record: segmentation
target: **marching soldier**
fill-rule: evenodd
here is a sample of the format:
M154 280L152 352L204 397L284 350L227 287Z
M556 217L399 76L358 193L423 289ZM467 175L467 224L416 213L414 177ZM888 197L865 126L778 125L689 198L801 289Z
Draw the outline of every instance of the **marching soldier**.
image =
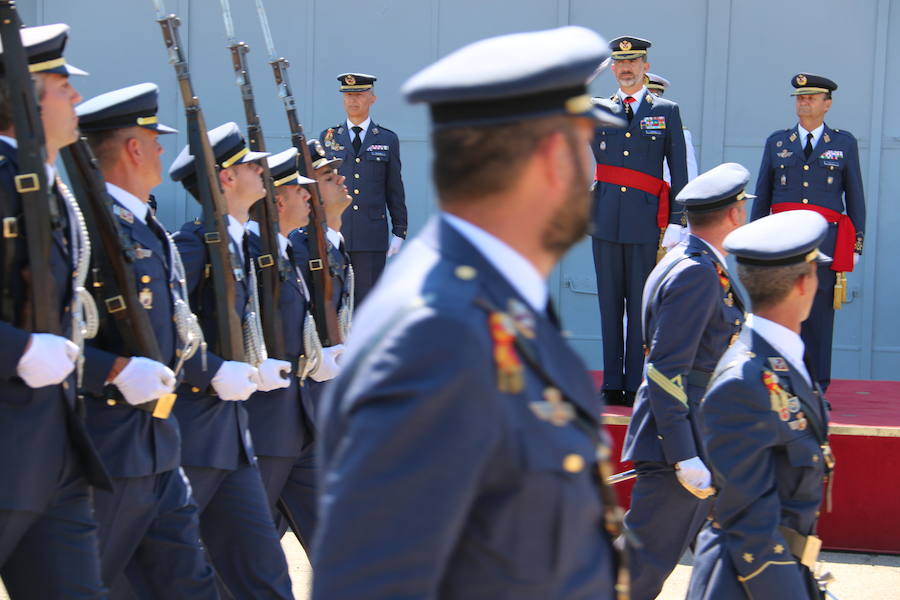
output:
M325 130L319 136L329 156L344 159L339 172L351 183L353 203L345 212L343 232L356 276L354 295L355 304L359 305L374 285L384 268L387 257L398 252L407 234L407 213L404 188L401 175L399 140L394 132L373 121L370 116L370 110L376 99L374 88L375 76L358 73L347 73L337 76L347 117L346 122ZM390 213L391 225L389 242L386 213Z
M736 163L726 163L706 172L684 187L675 200L684 205L691 231L686 242L675 246L651 272L644 289L643 329L647 353L644 376L625 438L622 459L634 462L638 475L624 523L642 543L639 547L629 546L632 600L656 599L665 581L696 536L710 509L710 477L701 440L697 411L710 376L721 355L736 338L743 320L743 305L729 277L722 243L726 236L746 222L746 187L750 172Z
M86 238L74 199L64 192L52 166L60 149L78 139L75 106L81 99L68 77L87 73L67 63L63 53L70 27L59 24L21 29L21 37L39 105L43 127L50 200L59 212L59 221L53 225L49 247L51 273L31 273L20 189L24 190L38 179L34 174L20 172L18 152L26 142L15 129L13 98L22 98L11 89L10 75L0 61L0 206L3 228L0 256L3 266L0 309L0 335L2 339L0 391L0 504L0 576L11 598L105 598L97 549L97 528L93 515L90 484L109 489L110 482L80 418L75 373L80 348L69 339L76 324L76 266L87 258ZM57 292L50 306L61 326L62 335L33 332L30 313L31 279L43 276L50 277Z
M646 92L643 79L648 69L647 54L650 41L625 35L610 41L613 62L611 69L619 85L617 92L609 99L594 100L628 120L626 129L598 127L592 146L597 164L595 178L592 238L601 320L603 347L603 394L607 404L632 404L641 379L643 360L641 328L641 298L644 282L657 261L658 253L680 242L683 217L671 201L687 182L685 143L679 109L675 103ZM662 179L664 160L671 170L671 186ZM623 319L627 315L627 330L623 332Z
M813 574L821 541L815 535L818 511L823 495L823 477L828 477L835 463L828 442L828 409L821 390L803 364L804 344L799 334L817 293L817 266L831 260L817 251L827 236L827 221L808 210L765 217L735 231L725 241L724 248L737 257L738 275L754 306L740 338L720 359L701 408L703 438L718 494L713 513L698 537L688 596L691 600L747 598L797 600L823 598Z
M133 252L134 275L140 303L147 312L165 365L141 356L129 357L129 350L104 303L100 302L101 323L97 337L89 344L84 381L87 426L114 480L113 492L98 491L94 496L103 579L114 597L128 597L127 585L117 577L135 568L143 574L130 579L130 585L158 598L182 593L193 598L218 598L213 570L208 564L200 538L198 512L181 468L181 440L176 417L152 414L141 407L174 390L177 376L170 368L191 345L193 333L175 307L180 304L186 311L189 300L181 285L182 271L179 255L163 226L148 209L149 192L163 181L158 135L176 132L157 121L158 86L144 83L103 94L78 106L79 125L99 163L122 237L123 251Z
M682 130L685 138L686 160L688 182L698 176L699 172L692 140L692 135L689 129L683 126ZM645 76L645 87L657 97L662 97L670 84L669 80L659 75L648 72ZM671 185L671 174L668 167L668 164L664 162L663 171L663 179Z
M210 352L205 366L193 360L186 365L186 378L194 383L180 385L175 411L183 432L182 461L200 511L201 534L215 568L232 595L243 598L292 598L291 587L285 558L274 525L258 469L243 401L257 390L268 391L288 387L291 382L285 375L292 367L287 361L267 359L256 368L244 362L226 361ZM218 177L228 209L228 240L236 283L235 306L243 321L247 319L254 290L251 283L253 273L246 244L244 224L249 221L249 208L265 194L259 161L269 154L249 150L236 124L230 121L208 132ZM191 302L210 344L215 342L215 290L207 278L209 257L200 220L185 224L174 238L183 259ZM197 195L195 159L186 146L169 169L171 178L182 183L191 194Z
M564 341L549 307L545 279L564 252L585 234L589 213L587 148L597 119L622 123L594 106L586 92L586 81L608 54L604 40L586 28L567 28L492 38L464 47L417 74L404 85L409 101L429 103L434 124L435 174L442 212L385 273L386 280L363 306L343 362L343 372L330 384L320 408L320 517L313 553L313 598L555 598L564 597L612 599L615 578L609 533L604 530L604 512L612 509L597 472L601 408L583 363ZM495 80L497 61L505 60L503 82Z
M819 290L809 318L802 326L802 336L814 378L825 391L830 383L834 314L844 301L847 290L846 273L852 271L862 254L866 212L857 141L850 132L829 128L823 119L832 105L832 94L838 85L828 78L801 72L791 79L799 123L794 127L774 132L766 141L756 187L757 198L751 211L751 220L756 220L768 214L791 210L813 210L829 221L829 231L822 248L833 257L833 263L819 266Z

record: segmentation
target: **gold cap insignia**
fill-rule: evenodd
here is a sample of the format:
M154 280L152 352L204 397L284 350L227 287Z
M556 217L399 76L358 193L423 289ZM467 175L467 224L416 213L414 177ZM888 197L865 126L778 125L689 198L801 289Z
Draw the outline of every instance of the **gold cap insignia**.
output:
M800 74L796 76L796 83L801 86L806 85L807 81L807 77L802 74Z
M620 50L625 51L631 50L632 46L631 42L627 40L622 40L619 44L619 46Z
M351 74L352 75L347 75L345 78L345 84L347 85L351 85L351 86L356 84L356 80L354 76Z

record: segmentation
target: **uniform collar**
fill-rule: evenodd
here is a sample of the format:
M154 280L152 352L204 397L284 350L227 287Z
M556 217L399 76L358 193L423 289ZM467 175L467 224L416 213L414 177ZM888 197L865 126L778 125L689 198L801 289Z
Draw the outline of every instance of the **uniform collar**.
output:
M813 136L812 141L813 148L817 145L823 134L825 127L824 121L822 124L810 132L806 131L798 122L797 129L800 137L801 147L805 147L807 134L811 132Z
M149 206L134 195L127 191L111 183L106 182L107 191L113 198L127 209L142 223L146 224L147 214L149 210Z
M507 244L494 236L469 222L443 211L440 216L478 250L536 312L543 314L547 306L548 294L545 280L531 263Z
M360 134L361 140L365 135L370 127L371 121L371 117L367 117L367 119L358 125L353 124L349 119L349 117L346 121L346 125L348 130L352 135L354 126L358 126L362 128Z
M279 248L282 257L287 258L287 249L291 244L288 238L279 232L278 234ZM259 237L260 233L259 223L253 220L249 220L244 227L245 231L253 234ZM229 225L229 232L230 230L230 223Z
M281 233L279 231L278 236L279 247L282 257L288 258L287 251L288 247L292 245L289 239Z
M57 174L56 167L49 163L45 163L45 170L48 183L52 186ZM0 135L0 140L6 143L14 149L18 151L17 139L4 135Z
M747 316L744 326L760 336L787 359L797 372L801 373L807 383L811 386L811 379L803 360L805 345L800 335L781 325L772 321L751 313Z
M717 258L720 262L723 267L727 265L725 257L717 248L708 242L704 239L700 237L695 234L691 233L691 237L695 238L701 242L712 251Z
M624 99L628 96L630 96L636 100L632 104L632 108L635 114L636 113L642 102L647 92L647 87L643 87L633 94L626 94L620 89L617 90L617 95L624 105Z
M331 244L338 250L343 242L343 237L341 233L329 227L326 231L326 237Z
M239 222L236 218L229 214L228 217L228 223L227 228L230 236L237 245L242 254L243 251L243 241L244 235L247 230L244 225Z

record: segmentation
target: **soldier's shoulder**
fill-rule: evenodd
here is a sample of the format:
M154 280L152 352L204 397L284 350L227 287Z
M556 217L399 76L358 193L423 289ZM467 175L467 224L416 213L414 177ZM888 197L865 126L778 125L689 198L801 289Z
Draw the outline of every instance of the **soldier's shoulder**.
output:
M762 375L767 369L763 359L744 343L742 337L724 353L717 366L707 392L707 398L714 398L719 397L726 399L734 394L735 388L743 390L745 396L765 398L765 387L762 380Z
M202 240L204 226L202 220L199 218L195 218L183 224L175 234L176 238L189 237L195 237Z
M600 106L614 112L619 110L620 106L614 99L614 97L592 97L592 103L598 106Z
M653 106L659 108L667 110L672 110L680 106L675 101L662 97L654 95L648 92L648 96Z
M333 126L325 128L320 133L318 138L323 139L330 135L332 136L338 132L338 129L342 127L342 124L338 124Z
M773 131L767 138L767 142L786 139L790 136L791 131L796 129L792 127L793 128L788 128L780 129Z
M835 134L836 137L850 141L856 141L855 136L850 132L846 130L840 129L835 129L830 130Z
M378 133L383 133L396 138L398 137L396 133L392 130L379 124L373 123L372 129L373 129L373 133L377 134L374 130L378 130Z

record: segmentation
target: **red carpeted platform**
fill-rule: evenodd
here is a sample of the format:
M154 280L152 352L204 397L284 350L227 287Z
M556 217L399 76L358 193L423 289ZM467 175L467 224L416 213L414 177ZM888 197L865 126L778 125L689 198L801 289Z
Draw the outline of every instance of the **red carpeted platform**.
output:
M826 395L832 406L830 433L831 444L837 461L832 490L832 510L828 513L824 505L818 531L828 549L900 554L900 405L900 382L839 380L833 382ZM621 447L632 410L623 407L607 407L604 419L616 446L615 457ZM620 501L627 506L633 481L616 485ZM615 472L631 469L630 463L618 463ZM593 372L598 390L602 382L602 372Z

